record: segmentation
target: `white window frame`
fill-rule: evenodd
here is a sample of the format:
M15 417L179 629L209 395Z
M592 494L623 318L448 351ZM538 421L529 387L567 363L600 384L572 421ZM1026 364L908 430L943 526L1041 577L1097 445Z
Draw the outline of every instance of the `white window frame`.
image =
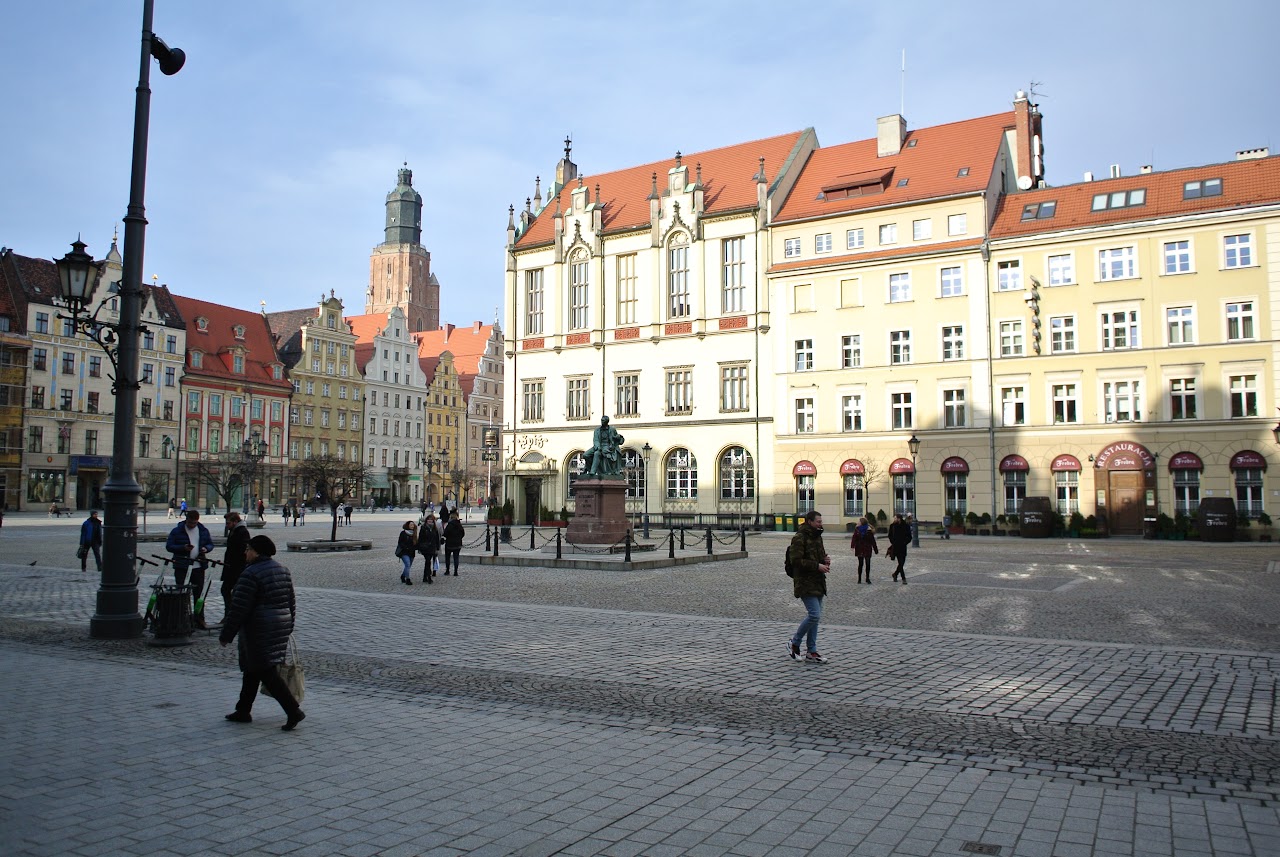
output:
M1253 242L1253 232L1225 234L1222 237L1222 266L1223 270L1252 267L1256 264Z
M914 241L926 241L932 238L932 218L915 219L912 224Z
M1049 388L1049 407L1048 419L1051 425L1066 425L1079 424L1081 419L1080 388L1078 382L1067 380L1050 381Z
M1161 248L1162 270L1162 276L1175 276L1195 272L1193 249L1193 242L1188 238L1177 238L1162 242Z
M1195 309L1194 305L1165 306L1165 337L1167 346L1176 347L1196 344L1195 332L1196 326Z
M801 372L813 371L815 365L814 350L814 343L813 339L807 338L805 339L795 340L794 361L794 371Z
M815 235L814 250L816 255L829 254L832 250L832 233L821 233Z
M590 376L585 377L573 377L566 379L566 420L589 420L591 415L590 402Z
M841 421L842 431L847 433L864 431L865 427L864 395L861 391L841 395Z
M524 331L526 336L533 336L543 332L543 313L546 297L542 284L542 268L536 268L524 272Z
M841 369L862 368L861 334L843 334L841 341Z
M724 413L745 411L750 409L750 375L749 364L741 363L720 365L720 412Z
M588 327L590 322L589 316L590 298L589 270L590 262L586 257L570 263L569 330L580 330Z
M965 360L965 330L964 325L957 325L944 325L941 329L941 359L945 361Z
M679 244L668 247L667 255L668 265L667 311L669 319L683 319L692 316L691 274L690 263L691 249L689 244Z
M1076 277L1074 257L1074 253L1050 254L1046 255L1046 266L1048 286L1060 286L1076 284Z
M953 265L949 266L940 266L939 271L939 296L944 298L951 297L958 297L964 295L964 288L963 265Z
M1141 347L1140 336L1140 315L1136 308L1123 307L1103 310L1099 315L1100 331L1099 343L1101 351L1133 350ZM1120 338L1119 334L1123 334L1124 344L1119 344Z
M846 249L855 250L864 248L865 244L865 233L863 228L854 228L846 231Z
M910 302L912 298L911 272L896 272L888 275L888 303Z
M1025 356L1026 337L1025 332L1025 323L1023 319L1009 319L998 322L997 328L1000 353L1000 357L1005 358Z
M948 236L961 236L967 234L967 213L960 213L948 215L947 222L948 232Z
M1254 299L1224 300L1224 339L1229 342L1252 341L1257 340L1257 303Z
M878 231L880 246L897 244L897 223L881 224Z
M619 254L616 260L617 284L617 325L630 325L637 323L639 302L637 292L638 277L637 272L637 253Z
M911 356L912 332L908 329L890 331L889 340L889 364L894 365L904 365L912 363Z
M1097 281L1104 282L1133 279L1138 277L1138 269L1136 245L1123 245L1123 246L1098 249Z
M914 429L914 392L909 390L900 390L898 391L890 391L889 396L890 430L896 430Z
M1049 316L1049 325L1050 353L1074 353L1078 350L1077 321L1076 316L1072 315Z
M1002 427L1023 426L1027 425L1028 413L1027 395L1025 385L1019 384L1000 388L1000 409L1001 423Z
M802 396L794 399L794 415L795 419L794 428L794 434L811 434L816 432L816 420L814 398L810 396Z
M539 423L545 420L545 381L542 379L522 381L522 421L526 423Z
M968 413L967 402L967 390L962 387L959 388L948 388L941 390L942 402L943 428L964 428L968 427L967 417Z
M1182 373L1165 378L1167 394L1166 404L1167 408L1166 420L1181 422L1198 420L1200 412L1200 378L1192 373ZM1181 407L1175 407L1175 403L1179 403Z
M683 367L666 370L666 415L684 415L691 414L693 409L692 394L692 368Z
M744 312L746 304L745 253L745 238L740 236L722 240L722 312L727 313Z
M1143 401L1142 378L1101 379L1100 411L1105 423L1142 422Z
M1255 418L1260 415L1260 398L1258 374L1254 372L1243 372L1238 374L1228 373L1225 380L1226 401L1225 414L1230 419L1246 419Z
M615 385L614 417L634 417L639 415L639 372L619 372L614 375Z
M1003 292L1024 290L1024 286L1022 272L1021 259L1011 259L997 262L997 291Z
M800 258L802 254L802 238L788 238L784 240L784 258L791 259L796 258Z

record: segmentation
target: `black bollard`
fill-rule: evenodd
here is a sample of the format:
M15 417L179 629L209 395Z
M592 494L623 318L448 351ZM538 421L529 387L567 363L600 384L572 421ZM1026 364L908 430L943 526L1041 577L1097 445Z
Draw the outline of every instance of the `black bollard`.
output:
M669 559L675 559L675 544L674 529L672 529L669 534L668 538L669 550Z
M741 552L746 553L746 530L745 526L740 528L740 548Z
M562 559L562 549L561 528L557 526L556 535L556 560Z
M686 533L686 529L683 525L680 529L680 547L681 551L686 549L685 537Z
M498 535L498 528L495 524L495 531L492 548L494 557L499 556L499 545L500 539Z
M492 532L487 524L486 526L486 530L485 551L488 552L491 550L491 535L496 533L496 527Z
M628 563L632 562L631 551L632 532L629 528L625 535L625 548L624 561Z
M706 533L707 555L713 555L713 546L712 529L707 526Z
M532 553L536 548L535 537L536 533L535 526L531 524L530 527L530 544L529 549Z
M643 527L644 538L648 539L650 536L650 526L649 515L646 513L643 517L644 526Z

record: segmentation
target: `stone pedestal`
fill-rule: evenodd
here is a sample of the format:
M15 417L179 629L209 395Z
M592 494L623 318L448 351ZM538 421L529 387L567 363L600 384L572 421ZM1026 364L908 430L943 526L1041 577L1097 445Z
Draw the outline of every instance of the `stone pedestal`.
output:
M625 509L627 483L625 479L597 479L583 476L575 484L575 514L568 524L565 535L567 542L578 544L607 545L622 542L630 526Z

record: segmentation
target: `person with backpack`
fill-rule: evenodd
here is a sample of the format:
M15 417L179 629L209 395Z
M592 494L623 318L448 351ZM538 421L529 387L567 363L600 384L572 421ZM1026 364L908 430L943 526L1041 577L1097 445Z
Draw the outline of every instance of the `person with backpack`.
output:
M853 532L850 545L853 550L858 562L858 583L862 583L865 567L865 582L870 585L871 559L872 555L879 553L874 530L869 523L867 517L862 517Z
M788 655L794 660L812 664L825 664L829 660L819 653L816 646L823 599L827 593L826 576L830 572L831 559L825 550L822 537L823 530L822 515L814 509L804 515L804 522L798 529L787 550L787 566L792 576L794 596L803 602L807 615L788 642ZM806 653L801 656L800 647L802 640L806 643Z

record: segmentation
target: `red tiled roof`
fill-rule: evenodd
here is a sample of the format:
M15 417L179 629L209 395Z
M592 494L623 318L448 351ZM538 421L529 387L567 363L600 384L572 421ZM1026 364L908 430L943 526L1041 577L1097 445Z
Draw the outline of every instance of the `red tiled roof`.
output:
M1280 156L1238 161L1039 189L1003 197L991 230L991 238L1007 238L1031 234L1141 221L1186 214L1221 211L1280 202ZM1145 188L1145 202L1141 205L1092 211L1092 202L1095 195ZM1213 178L1222 179L1222 195L1183 200L1184 183ZM1056 201L1056 210L1051 218L1022 221L1022 213L1028 204Z
M709 215L754 207L757 198L754 177L759 172L759 159L764 156L766 174L772 180L793 153L805 132L798 131L774 137L682 156L682 164L689 168L690 183L696 178L696 168L700 163L704 193L705 213ZM646 226L650 221L649 198L653 185L653 174L657 173L659 194L667 187L668 171L675 166L674 157L660 161L592 176L582 175L582 185L590 189L594 201L596 184L600 186L600 198L604 205L603 228L605 232L619 232ZM549 198L548 203L517 242L518 249L550 243L554 237L553 217L557 200ZM579 184L576 180L560 190L559 204L563 213L571 211L571 193Z
M290 310L268 313L266 317L275 340L278 354L287 367L293 368L302 357L301 327L319 317L321 311L319 307Z
M979 248L984 240L980 237L947 242L924 244L856 254L850 254L833 257L822 257L784 262L772 265L767 273L776 273L809 268L816 268L853 263L873 262L900 257L911 257L943 254L962 250Z
M898 154L878 158L875 138L814 150L790 193L774 219L774 224L982 191L988 186L1005 130L1014 128L1014 113L1008 112L909 131ZM877 181L892 169L885 191L861 196L819 199L822 190ZM968 175L958 176L960 169L968 167ZM904 178L909 180L905 188L897 185Z
M288 391L293 387L287 378L276 379L272 377L271 365L279 362L272 332L267 320L261 313L239 309L179 295L172 295L172 300L181 314L190 322L187 328L187 351L201 351L205 356L200 367L191 367L189 359L185 375L247 383ZM243 375L232 372L232 348L245 348L245 365ZM243 341L234 337L235 325L242 325L245 330ZM196 323L197 318L208 319L208 329L202 332Z
M455 370L460 377L478 374L480 361L483 356L494 329L493 324L485 325L477 321L467 327L458 327L449 323L437 330L416 332L414 336L418 341L418 352L420 357L440 354L447 350L453 354Z
M357 337L357 343L369 343L387 327L389 313L374 313L362 315L345 316L344 320L350 325L352 331Z

